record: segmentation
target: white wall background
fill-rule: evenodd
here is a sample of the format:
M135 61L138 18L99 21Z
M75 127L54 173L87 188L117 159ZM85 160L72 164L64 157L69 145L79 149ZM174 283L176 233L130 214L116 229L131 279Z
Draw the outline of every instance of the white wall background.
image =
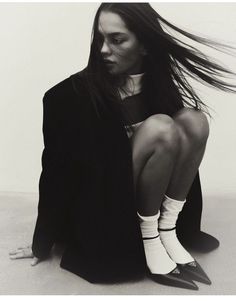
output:
M98 3L0 3L0 143L0 191L25 192L38 192L38 182L41 170L41 155L43 147L42 126L42 99L44 92L55 84L86 66L88 57L92 24ZM196 85L205 102L213 108L212 114L214 119L211 123L211 132L206 153L201 166L201 176L204 193L213 194L227 193L232 194L236 192L236 161L234 155L236 148L236 124L235 120L236 102L236 95L215 91L208 88ZM194 33L226 42L236 47L236 3L152 3L153 7L165 18L176 25ZM206 53L219 60L236 72L236 59L225 54L217 53L211 49L206 49Z

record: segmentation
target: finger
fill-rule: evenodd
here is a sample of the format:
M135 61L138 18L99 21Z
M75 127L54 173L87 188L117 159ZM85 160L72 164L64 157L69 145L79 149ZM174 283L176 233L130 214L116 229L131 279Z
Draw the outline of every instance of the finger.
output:
M9 255L11 255L22 254L24 250L25 249L19 249L21 250L16 249L18 250L15 250L9 253Z
M31 263L31 266L33 266L37 265L40 261L40 259L35 257L34 257Z
M10 258L13 259L29 258L33 258L33 254L31 249L29 249L25 250L18 251L15 253L10 255Z
M32 246L32 244L28 244L28 245L22 247L16 248L19 249L25 249L33 247Z
M29 247L27 246L23 246L25 247L19 247L13 251L15 251L15 252L19 250L26 249Z
M31 249L32 245L31 243L30 245L28 245L24 247L18 247L18 248L14 250L9 252L9 255L13 255L21 251L22 250Z
M27 249L32 247L32 244L28 244L28 245L20 247L17 248L17 250Z
M9 251L9 255L14 255L20 252L21 252L22 249L19 248L14 250L10 252Z
M25 256L24 255L19 253L20 254L10 255L10 259L18 259L25 258Z

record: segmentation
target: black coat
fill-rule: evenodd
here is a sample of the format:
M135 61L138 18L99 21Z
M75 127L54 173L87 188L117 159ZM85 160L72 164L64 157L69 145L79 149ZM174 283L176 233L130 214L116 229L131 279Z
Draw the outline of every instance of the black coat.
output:
M133 185L132 158L132 152L129 139L123 126L109 114L104 114L102 119L98 118L94 109L83 79L83 72L79 72L64 80L46 92L43 101L43 122L44 148L42 156L42 171L39 183L39 194L38 215L33 237L32 251L37 258L46 258L55 242L63 237L66 246L60 266L82 277L91 282L103 282L116 281L136 278L144 275L146 263L139 224L137 219ZM188 195L186 204L179 218L177 232L186 237L190 236L200 229L202 199L200 182L198 173Z

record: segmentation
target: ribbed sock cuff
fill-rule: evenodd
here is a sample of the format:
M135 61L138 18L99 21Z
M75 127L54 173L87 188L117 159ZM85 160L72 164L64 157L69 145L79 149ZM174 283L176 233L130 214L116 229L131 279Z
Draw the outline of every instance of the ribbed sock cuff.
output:
M158 220L158 219L160 215L160 211L158 211L158 213L154 215L150 216L143 216L138 213L140 212L137 212L137 214L140 219L140 220L145 221L154 221Z

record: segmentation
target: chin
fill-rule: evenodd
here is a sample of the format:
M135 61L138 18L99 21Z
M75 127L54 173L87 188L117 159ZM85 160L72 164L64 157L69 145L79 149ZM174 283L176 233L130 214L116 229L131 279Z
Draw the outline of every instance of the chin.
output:
M119 72L114 71L110 70L107 72L111 73L109 74L115 77L117 76L118 77L122 74Z
M110 68L109 70L108 68L108 72L111 74L116 75L120 74L120 72L114 68Z

